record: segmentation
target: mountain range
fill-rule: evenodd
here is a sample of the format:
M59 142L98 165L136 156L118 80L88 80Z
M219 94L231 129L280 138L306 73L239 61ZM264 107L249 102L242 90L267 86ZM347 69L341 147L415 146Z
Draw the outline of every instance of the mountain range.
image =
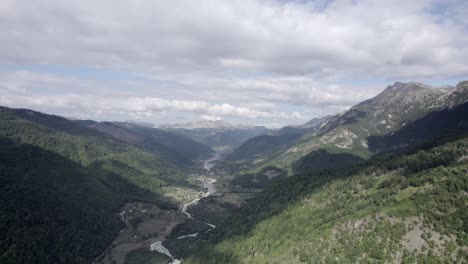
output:
M376 148L374 139L379 136L389 135L434 111L450 109L464 102L468 96L468 81L462 81L454 87L447 86L441 87L432 87L416 82L405 83L399 82L389 86L375 97L355 105L343 113L314 120L313 125L309 131L305 130L288 133L255 137L249 140L232 152L218 168L232 172L236 171L240 174L250 173L257 173L265 167L273 166L287 171L291 174L298 172L310 162L314 163L313 158L324 159L321 154L331 153L336 154L340 153L348 154L347 158L334 162L329 163L331 167L339 167L342 160L346 167L351 162L363 161L375 154L385 150ZM393 149L399 146L385 146ZM327 150L318 153L319 150Z
M247 172L234 178L231 183L245 187L262 187L263 189L231 215L226 223L212 235L204 246L188 256L187 263L201 264L218 263L467 263L468 229L467 223L468 159L468 82L464 81L453 87L432 88L418 83L395 83L376 97L356 105L344 113L328 118L313 132L301 137L299 141L286 143L281 152L269 157L277 161L278 169L285 165L275 157L291 157L288 151L297 144L303 144L303 149L295 164L294 175L266 182L259 186L259 180L266 179L273 166L259 166L260 171ZM248 140L244 145L252 145L263 140L263 136ZM234 166L232 160L226 164L220 165L219 170L226 170L226 166Z
M172 252L171 259L181 258L186 263L466 263L468 242L467 209L468 178L468 81L463 81L454 86L432 87L416 82L405 83L399 82L390 85L375 97L360 103L340 114L313 119L303 125L271 129L260 126L233 125L222 121L210 121L155 127L133 122L99 122L91 120L74 120L26 109L0 108L0 263L91 263L118 243L129 226L141 233L152 226L160 227L164 218L173 226L174 233L155 234L147 233L143 236L129 236L124 245L145 245L157 239L167 239L159 244ZM122 259L122 263L169 263L168 254L140 248ZM122 207L129 203L143 205L155 210L144 224L142 218L122 218ZM225 155L207 174L202 168L217 151ZM214 189L201 193L207 182L216 183Z
M90 263L114 238L122 228L122 224L115 214L124 202L135 200L156 203L160 208L176 209L179 203L169 195L173 188L192 188L185 175L196 165L192 158L205 156L212 152L210 148L180 135L125 123L99 123L92 121L78 121L25 109L12 109L1 106L0 111L0 187L1 218L0 223L0 263Z
M269 131L266 127L260 126L238 125L233 124L220 120L218 121L200 121L191 123L168 125L160 125L158 128L184 135L196 141L206 145L222 153L228 153L244 142L248 139L253 137L267 133Z

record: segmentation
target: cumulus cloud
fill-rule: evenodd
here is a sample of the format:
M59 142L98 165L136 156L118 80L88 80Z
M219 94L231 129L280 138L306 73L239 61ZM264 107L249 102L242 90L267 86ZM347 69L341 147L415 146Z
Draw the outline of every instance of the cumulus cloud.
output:
M449 7L456 6L457 12L438 13L433 11L434 6L446 3L445 1L426 0L406 1L402 0L384 1L363 0L359 1L343 0L332 1L324 7L321 1L297 2L256 0L252 1L208 0L192 1L151 1L147 0L127 1L80 1L39 0L26 4L22 1L6 0L0 6L0 26L2 30L0 56L2 63L46 63L85 64L142 69L187 69L192 70L243 69L291 74L309 74L322 78L338 75L358 74L362 76L401 77L444 75L458 75L467 73L468 41L464 12L459 11L467 8L463 1L450 1Z
M87 78L73 71L66 76L57 69L43 71L0 69L1 103L13 106L52 108L82 114L88 108L104 116L129 115L141 118L154 118L155 113L171 122L184 118L243 118L274 124L296 121L343 110L376 94L388 82L399 80L430 80L462 79L468 77L468 4L462 0L402 0L380 1L371 0L297 1L270 0L234 1L229 0L167 1L137 0L133 1L41 0L32 1L2 0L0 4L0 65L13 65L18 69L32 65L85 68L113 72L114 76ZM362 84L354 80L379 80L378 85ZM123 72L138 78L123 78L114 72Z
M45 94L41 93L41 86L50 87L74 84L80 86L100 87L99 82L93 84L87 81L83 84L76 78L69 79L52 76L48 74L42 75L23 71L0 75L0 104L13 107L27 107L53 113L65 115L72 117L85 118L94 117L100 119L104 119L109 116L118 117L123 120L127 116L138 118L150 118L157 115L176 114L191 114L206 120L219 120L225 117L231 117L243 119L269 119L282 118L305 119L301 115L295 112L289 114L270 108L257 108L224 103L216 104L201 100L173 100L156 97L144 97L113 94L85 94L69 93ZM37 89L30 88L35 86Z

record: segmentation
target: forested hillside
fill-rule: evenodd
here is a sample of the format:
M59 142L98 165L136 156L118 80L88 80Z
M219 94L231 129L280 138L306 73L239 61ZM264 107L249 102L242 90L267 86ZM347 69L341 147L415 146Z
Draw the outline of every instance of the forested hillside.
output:
M84 127L74 122L58 116L49 115L29 110L18 110L6 108L0 108L0 135L22 143L29 143L53 151L86 167L97 169L101 172L106 171L110 174L114 173L122 176L135 185L152 191L156 193L162 192L162 187L169 183L186 184L184 174L168 158L154 149L150 152L132 145L105 135L95 130Z
M123 194L118 194L109 188L87 170L78 164L53 152L32 145L19 143L1 137L0 145L0 263L10 264L23 263L88 263L108 245L121 228L121 224L114 212L127 197ZM134 187L134 194L140 192L144 195L144 191Z
M280 129L271 131L266 135L257 136L248 140L232 152L226 159L229 161L250 161L260 159L273 153L285 150L298 139L306 134L311 134L318 130L322 124L328 120L331 116L326 116L321 118L314 118L301 126L295 127L291 127L287 126Z
M122 227L122 223L117 215L119 209L126 201L142 201L154 203L160 208L177 209L178 204L166 194L170 188L191 186L186 179L186 171L181 169L166 156L167 146L162 151L154 147L150 150L123 141L86 127L64 118L28 110L18 110L1 107L0 113L0 263L89 263L101 253L113 240Z
M98 122L87 120L77 122L84 126L94 129L102 133L150 152L159 153L171 162L180 166L188 168L195 165L193 161L208 157L213 151L211 148L182 135L172 132L126 122Z
M466 263L468 242L467 207L468 177L468 133L463 133L452 137L439 140L427 145L403 152L386 154L373 158L364 165L338 170L325 170L295 175L270 186L246 203L230 220L225 226L217 230L212 243L188 259L187 263L384 263L392 262L417 263L444 263L449 262Z

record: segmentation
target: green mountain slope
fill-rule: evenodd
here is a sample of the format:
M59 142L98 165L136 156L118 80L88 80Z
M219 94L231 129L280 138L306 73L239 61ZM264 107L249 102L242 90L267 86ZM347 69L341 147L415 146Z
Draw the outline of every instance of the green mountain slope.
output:
M298 127L284 127L280 129L272 131L267 135L263 135L252 138L243 143L243 144L234 150L230 155L226 157L226 160L236 162L254 160L258 158L260 159L266 156L279 151L284 151L299 138L306 134L314 133L330 116L326 116L322 118L314 118L302 126Z
M27 144L21 144L5 138L0 138L0 263L88 263L108 245L121 228L121 224L114 213L126 197L115 193L83 167L76 163L53 152Z
M204 249L187 259L186 263L407 263L444 263L449 262L466 263L468 242L468 211L466 207L468 203L468 133L463 133L454 138L448 138L414 150L377 156L363 165L347 169L315 171L290 177L270 186L246 203L224 226L217 229L210 243Z
M89 263L111 243L123 226L116 214L119 208L127 201L140 201L156 203L160 208L175 209L179 207L173 199L166 196L175 186L190 187L185 176L192 160L187 165L176 163L168 153L172 153L176 156L178 152L164 145L155 144L150 146L134 144L64 118L23 109L0 108L0 263ZM188 146L198 146L200 150L206 151L211 149L189 140L183 141L180 136L168 137L180 139L180 143L194 143ZM143 131L138 134L134 132L129 134L151 137L155 135Z
M86 167L96 169L101 174L108 172L104 178L112 179L112 174L120 175L133 184L146 189L155 193L163 193L163 187L169 184L187 184L183 172L165 156L163 151L159 153L154 150L150 152L101 133L93 129L84 127L74 122L61 117L41 113L29 110L19 109L0 108L0 135L22 143L29 143L53 151ZM112 180L108 184L113 185Z
M209 156L213 150L209 147L182 135L172 132L126 122L98 122L87 120L82 121L76 121L80 124L89 128L95 129L100 132L108 135L114 138L136 146L150 152L154 152L160 154L173 163L179 166L188 167L195 165L195 161Z

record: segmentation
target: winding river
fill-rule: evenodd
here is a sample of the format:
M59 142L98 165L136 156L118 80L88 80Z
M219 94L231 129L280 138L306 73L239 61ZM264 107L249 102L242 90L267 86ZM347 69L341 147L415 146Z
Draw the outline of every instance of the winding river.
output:
M207 178L206 179L203 184L203 185L206 190L200 197L182 205L181 208L181 212L185 214L189 219L194 219L192 215L187 212L188 208L193 205L198 203L202 199L208 197L217 191L214 185L217 179ZM180 264L182 260L180 259L176 259L167 248L162 245L163 241L158 241L150 245L150 250L159 252L166 255L172 259L171 264ZM215 154L215 156L208 160L204 161L203 167L210 175L213 173L211 170L217 160L218 160L222 157L218 154ZM189 237L195 237L199 235L199 233L194 233L192 234L186 235L178 237L178 239L181 239ZM211 228L205 232L208 232L217 227L212 224L198 220L196 220L207 225Z

